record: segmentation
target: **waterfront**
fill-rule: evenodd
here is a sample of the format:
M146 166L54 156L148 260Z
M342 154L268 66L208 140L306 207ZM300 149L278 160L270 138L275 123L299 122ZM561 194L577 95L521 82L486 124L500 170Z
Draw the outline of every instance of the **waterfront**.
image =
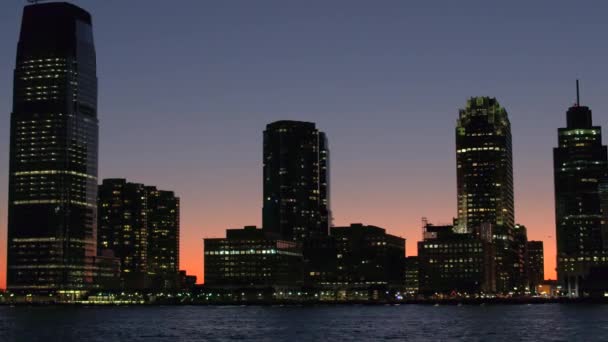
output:
M608 305L565 304L541 304L537 305L432 306L428 305L395 305L378 306L356 305L314 306L162 306L64 307L60 306L20 307L0 306L0 341L217 341L230 340L287 341L348 340L469 341L600 341L608 339Z

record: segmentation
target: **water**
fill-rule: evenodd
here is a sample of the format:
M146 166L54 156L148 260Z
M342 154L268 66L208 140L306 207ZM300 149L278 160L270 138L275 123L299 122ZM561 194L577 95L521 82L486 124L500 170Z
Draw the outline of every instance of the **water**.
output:
M321 306L287 307L227 306L205 307L201 306L131 307L14 307L0 306L0 341L132 341L215 341L238 340L279 341L336 341L340 340L367 341L398 340L422 341L608 341L608 305L578 305L546 304L542 305L435 306L417 305L385 306Z

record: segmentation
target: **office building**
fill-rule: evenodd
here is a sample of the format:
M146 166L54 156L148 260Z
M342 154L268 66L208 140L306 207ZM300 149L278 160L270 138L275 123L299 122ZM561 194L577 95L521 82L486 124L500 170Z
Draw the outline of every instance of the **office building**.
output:
M13 104L10 128L10 158L9 173L7 286L9 290L30 292L83 291L91 287L94 281L97 213L96 199L98 151L97 86L95 49L93 40L91 15L79 7L63 2L54 2L28 5L24 9L14 72Z
M226 238L212 238L204 239L204 264L205 286L229 289L252 288L288 288L301 286L303 277L301 246L297 242L286 240L280 240L269 237L262 230L254 226L247 226L241 229L227 229Z
M592 267L601 267L608 264L606 217L607 213L601 210L607 206L605 192L606 186L604 182L608 174L607 148L602 143L601 126L593 126L591 109L580 105L577 80L577 102L567 110L567 127L558 129L558 147L554 148L554 172L557 250L557 271L558 281L569 296L581 296L580 288Z
M418 243L419 283L419 292L427 296L434 295L461 296L466 295L476 295L496 292L495 257L495 248L491 237L492 233L484 230L490 226L479 228L470 233L455 233L453 226L435 226L428 223L424 228L424 240Z
M264 135L263 152L263 228L267 235L271 235L276 239L296 241L303 241L311 237L323 237L328 235L331 214L329 208L329 150L326 136L316 128L314 123L294 121L278 121L267 125Z
M483 97L473 97L468 100L465 108L460 110L456 130L457 190L458 206L458 215L456 231L460 233L470 233L483 224L491 224L496 246L497 284L499 292L510 292L521 285L514 273L518 272L517 252L513 240L514 216L513 181L512 151L510 122L506 111L495 98Z

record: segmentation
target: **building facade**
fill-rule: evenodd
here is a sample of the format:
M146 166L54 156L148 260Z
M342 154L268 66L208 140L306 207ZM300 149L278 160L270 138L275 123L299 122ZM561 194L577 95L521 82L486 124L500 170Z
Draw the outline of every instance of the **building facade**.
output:
M227 229L226 238L214 238L204 239L204 264L205 286L228 289L249 288L285 288L301 286L303 277L302 266L302 251L299 243L292 241L275 239L267 236L262 230L254 226L247 226L241 229Z
M161 191L154 187L128 182L124 179L104 179L98 190L98 253L112 252L114 256L120 259L122 284L124 289L146 289L150 288L167 289L174 288L178 282L179 260L179 234L180 230L179 213L179 198L170 191Z
M316 128L314 123L294 121L278 121L267 125L264 136L263 156L264 160L263 173L263 228L266 233L277 239L297 241L303 241L310 237L327 236L329 232L329 226L331 215L329 207L329 150L326 136Z
M574 296L580 295L579 289L591 268L608 264L606 218L606 212L601 209L607 205L602 191L605 187L604 182L608 175L607 147L602 144L601 127L593 125L591 111L588 107L579 105L578 96L576 104L567 110L567 127L558 129L558 147L554 148L554 171L557 249L557 271L558 281L569 295Z
M59 290L78 291L88 289L94 281L97 213L96 199L98 146L96 55L93 40L91 15L83 9L67 3L43 3L26 6L24 10L14 73L13 106L11 121L8 221L8 255L7 286L11 291L54 291Z
M518 268L517 254L513 238L514 215L512 148L510 122L506 111L495 98L483 97L473 97L467 101L466 107L460 111L456 129L458 221L456 229L457 233L470 233L482 224L491 224L496 246L497 281L498 291L508 292L521 285L514 274Z
M456 233L452 226L434 226L429 224L425 228L425 236L423 241L418 242L419 284L419 292L424 295L471 295L485 293L492 293L496 291L495 259L496 251L490 235L484 232Z
M336 258L337 262L336 279L338 287L352 288L357 287L362 288L385 287L402 287L405 267L405 239L386 233L385 229L375 226L359 224L352 224L348 227L331 227L331 235L335 240L337 252Z

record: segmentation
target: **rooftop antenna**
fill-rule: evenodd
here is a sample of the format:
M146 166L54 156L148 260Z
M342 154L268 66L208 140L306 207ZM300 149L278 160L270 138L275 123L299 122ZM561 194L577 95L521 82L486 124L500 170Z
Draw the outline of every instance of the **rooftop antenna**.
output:
M577 78L576 83L576 105L577 107L580 106L580 98L579 85L579 81Z

